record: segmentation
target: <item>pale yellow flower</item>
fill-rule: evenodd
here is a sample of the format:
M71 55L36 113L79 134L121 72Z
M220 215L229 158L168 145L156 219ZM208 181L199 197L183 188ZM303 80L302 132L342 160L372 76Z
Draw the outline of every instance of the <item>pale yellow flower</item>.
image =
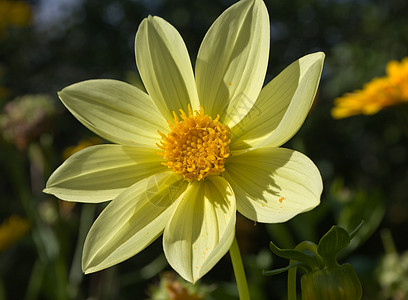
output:
M310 210L319 204L322 186L320 173L312 161L299 152L279 147L293 136L304 121L312 104L320 78L324 57L323 53L310 54L293 63L263 88L269 54L269 19L265 4L260 0L242 0L227 9L210 28L201 45L193 71L186 47L177 30L161 18L148 16L141 24L136 35L135 44L136 63L147 93L134 86L115 80L93 80L77 83L62 90L59 95L66 107L87 127L102 137L115 143L89 147L71 156L49 178L45 191L65 200L93 203L112 200L99 216L88 233L83 252L83 270L87 273L98 271L118 263L140 252L163 233L164 253L170 265L186 280L194 282L208 272L230 248L235 236L236 210L254 221L270 223L284 222L298 214Z
M336 99L335 102L335 107L333 108L331 113L334 118L338 119L361 114L370 115L374 114L387 107L408 102L408 57L399 62L395 61L390 61L386 66L387 76L373 79L373 80L366 84L362 90L358 90L352 93L348 93L343 96Z

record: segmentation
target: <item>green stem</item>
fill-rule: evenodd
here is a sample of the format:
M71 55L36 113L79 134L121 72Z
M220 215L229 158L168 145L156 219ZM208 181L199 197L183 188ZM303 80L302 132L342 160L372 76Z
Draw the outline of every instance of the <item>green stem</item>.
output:
M288 300L295 300L297 299L296 292L296 277L297 267L293 267L295 268L291 268L288 272ZM295 261L294 260L290 260L290 264L295 263Z
M236 238L234 238L234 240L229 251L230 253L231 258L235 277L238 289L239 296L240 300L249 300L250 298L247 282L243 265L240 252Z

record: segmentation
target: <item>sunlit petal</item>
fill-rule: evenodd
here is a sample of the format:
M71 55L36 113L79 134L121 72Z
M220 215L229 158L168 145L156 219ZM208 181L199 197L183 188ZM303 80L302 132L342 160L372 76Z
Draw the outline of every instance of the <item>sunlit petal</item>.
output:
M224 173L226 178L233 188L237 201L237 210L242 214L248 218L258 222L274 223L285 222L300 213L311 210L319 204L323 186L321 176L317 168L311 160L301 153L289 149L264 147L240 155L231 157Z
M176 206L178 197L185 189L187 185L179 176L171 172L167 172L152 176L140 181L123 192L116 198L104 209L91 228L88 234L84 245L82 266L84 273L89 273L104 269L120 262L136 254L145 248L161 234Z
M229 249L234 238L236 214L235 198L229 183L219 176L210 176L205 181L192 183L183 195L181 196L180 203L172 217L169 225L165 228L163 240L163 244L166 257L170 265L185 279L193 283L204 275L222 258Z
M99 79L85 81L74 84L63 89L59 94L60 99L70 111L81 123L100 136L110 141L121 144L128 145L153 148L160 139L160 136L157 130L168 131L168 126L166 121L160 113L150 97L135 86L120 81L112 80Z
M236 3L226 10L214 23L206 34L199 50L196 65L196 78L198 94L202 105L209 114L215 116L219 113L224 124L231 127L243 118L250 109L257 98L264 81L269 55L269 19L265 4L260 0L244 0Z
M167 168L161 164L162 158L151 149L139 148L117 145L98 145L89 147L69 157L49 178L44 192L54 195L63 200L81 202L91 202L95 203L110 200L138 181L157 173L167 170Z
M280 146L290 139L300 128L309 112L310 108L313 103L319 83L323 65L324 55L321 51L313 54L307 55L296 61L289 66L263 88L255 104L245 118L232 129L233 140L230 148L237 149L264 146Z
M188 104L191 104L193 109L199 109L199 103L190 58L186 47L180 35L174 27L162 18L149 16L140 24L135 41L135 53L137 66L146 89L155 102L165 118L169 120L172 119L172 111L178 112L180 108L188 112Z

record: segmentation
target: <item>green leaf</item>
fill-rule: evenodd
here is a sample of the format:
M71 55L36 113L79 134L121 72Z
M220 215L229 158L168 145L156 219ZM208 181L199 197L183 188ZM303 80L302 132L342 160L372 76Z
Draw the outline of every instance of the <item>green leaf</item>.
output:
M273 253L280 257L281 257L293 260L307 264L308 266L312 268L317 265L316 258L312 255L307 254L297 250L287 249L282 249L278 248L271 240L270 244L270 248Z
M326 259L326 261L331 261L335 260L337 253L344 248L347 247L350 242L350 237L346 230L342 228L337 226L333 226L319 241L317 250L320 255Z
M358 233L362 226L364 222L364 220L362 220L358 226L349 234L350 238L350 240L354 238L354 236Z
M291 268L298 267L303 268L306 272L311 271L310 267L307 265L303 263L299 262L296 262L291 264L286 267L272 270L267 270L269 271L263 270L262 274L266 276L270 276L279 274L287 271L291 269Z

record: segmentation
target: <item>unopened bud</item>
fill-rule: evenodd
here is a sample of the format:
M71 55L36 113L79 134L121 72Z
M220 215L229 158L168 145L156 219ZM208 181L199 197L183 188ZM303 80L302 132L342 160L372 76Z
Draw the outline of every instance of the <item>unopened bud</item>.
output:
M351 264L342 264L344 265L334 267L321 269L316 271L304 274L301 279L302 300L359 300L362 296L362 287L359 279Z

